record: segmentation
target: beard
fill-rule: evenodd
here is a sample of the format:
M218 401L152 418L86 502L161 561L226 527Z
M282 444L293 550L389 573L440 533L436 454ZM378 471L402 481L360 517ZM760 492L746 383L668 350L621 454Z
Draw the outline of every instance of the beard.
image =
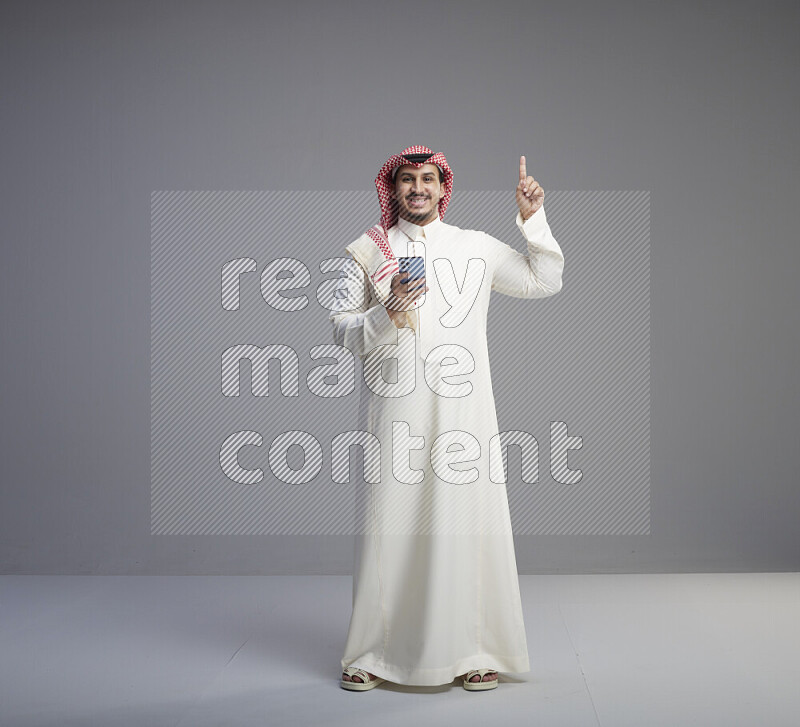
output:
M410 197L405 200L404 212L403 216L409 221L419 224L421 222L426 222L435 218L437 210L437 205L434 205L432 209L426 209L428 205L426 203L425 208L418 209L410 206L411 201L414 199L423 199L427 202L430 202L430 197Z

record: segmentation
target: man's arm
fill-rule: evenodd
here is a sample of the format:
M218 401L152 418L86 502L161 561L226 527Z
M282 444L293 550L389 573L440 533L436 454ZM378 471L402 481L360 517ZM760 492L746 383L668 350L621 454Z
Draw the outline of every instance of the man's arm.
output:
M536 180L527 174L525 156L520 156L519 179L516 190L516 199L519 210L515 221L527 242L527 256L521 254L506 244L486 234L488 246L494 263L492 289L514 297L537 298L553 295L561 290L564 255L552 234L546 219L543 205L544 191Z
M334 342L349 349L356 355L364 355L376 347L385 344L397 344L397 329L385 307L372 298L371 286L366 271L357 263L352 268L357 268L357 272L350 271L347 276L340 279L336 301L339 307L331 310L329 318L333 327ZM352 301L362 301L360 306L351 309Z
M564 256L548 225L543 206L523 223L521 213L517 214L516 222L527 242L527 257L497 239L487 235L495 262L492 289L509 296L527 298L538 298L550 296L560 291L562 286L562 274L564 266Z

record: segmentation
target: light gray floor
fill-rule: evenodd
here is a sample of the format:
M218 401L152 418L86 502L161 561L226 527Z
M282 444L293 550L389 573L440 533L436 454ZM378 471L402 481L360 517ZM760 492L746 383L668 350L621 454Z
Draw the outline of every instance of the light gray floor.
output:
M800 573L706 574L528 576L520 577L532 670L526 674L500 674L500 687L488 692L467 693L458 682L442 687L404 687L386 683L367 693L350 693L338 687L339 665L351 607L351 578L334 576L310 577L122 577L2 576L0 582L0 726L9 727L36 725L171 726L238 725L503 725L679 727L800 725Z

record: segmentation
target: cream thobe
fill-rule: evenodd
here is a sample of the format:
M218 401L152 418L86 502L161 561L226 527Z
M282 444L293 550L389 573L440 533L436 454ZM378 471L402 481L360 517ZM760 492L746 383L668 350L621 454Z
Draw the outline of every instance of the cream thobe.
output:
M460 229L439 219L421 227L401 219L387 232L394 256L424 256L428 290L412 328L397 328L377 298L364 268L340 282L341 310L331 311L335 342L365 358L359 410L359 430L374 434L380 443L379 483L373 472L358 492L359 530L356 534L352 613L341 665L359 667L395 683L414 685L441 685L472 669L485 668L514 673L530 671L516 563L489 366L485 327L491 290L514 297L542 298L560 291L564 258L541 208L525 222L518 212L516 222L527 243L527 256L482 231ZM365 235L346 249L357 261L369 238ZM521 360L519 380L507 386L526 386L529 377ZM535 335L523 318L516 323L521 336ZM412 390L408 383L410 370L415 377Z

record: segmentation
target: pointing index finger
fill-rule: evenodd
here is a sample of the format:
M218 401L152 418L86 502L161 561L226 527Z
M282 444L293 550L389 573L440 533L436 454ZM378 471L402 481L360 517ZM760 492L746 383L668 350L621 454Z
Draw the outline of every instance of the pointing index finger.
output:
M519 177L520 181L524 181L527 177L526 168L526 160L524 155L520 157L519 173Z

